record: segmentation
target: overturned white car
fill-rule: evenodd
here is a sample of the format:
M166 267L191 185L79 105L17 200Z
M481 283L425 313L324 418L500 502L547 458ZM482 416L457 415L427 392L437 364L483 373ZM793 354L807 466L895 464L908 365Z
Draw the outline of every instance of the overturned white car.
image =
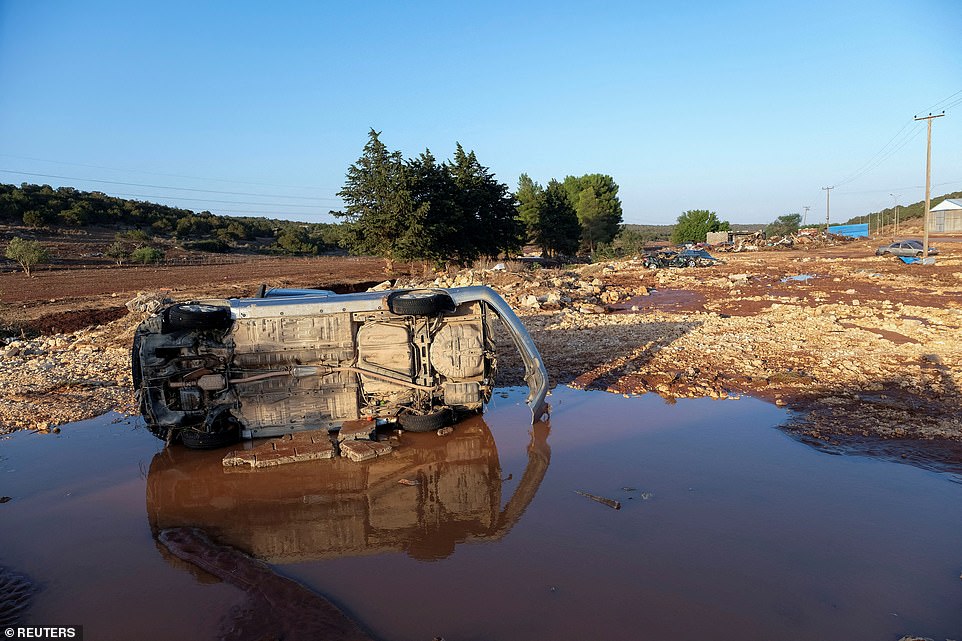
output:
M263 288L257 298L197 301L170 305L141 324L134 337L132 371L142 413L152 433L168 442L178 439L190 448L221 447L242 438L275 436L308 429L338 429L345 421L368 419L381 422L396 421L407 431L428 431L443 427L461 413L480 412L492 394L496 363L491 322L499 317L522 355L529 392L527 400L534 422L546 414L547 375L542 359L526 330L505 301L487 286L446 289L400 290L339 295L325 290Z

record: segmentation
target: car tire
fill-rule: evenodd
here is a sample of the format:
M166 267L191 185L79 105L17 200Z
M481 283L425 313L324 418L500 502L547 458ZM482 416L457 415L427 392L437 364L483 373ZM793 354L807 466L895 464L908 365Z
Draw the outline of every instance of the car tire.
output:
M448 294L430 290L412 290L392 294L388 300L388 305L391 312L397 315L424 316L434 316L445 311L454 311L455 307L454 302Z
M439 411L423 415L409 414L401 414L398 418L399 423L404 430L410 432L421 433L434 431L446 426L451 422L451 413L448 408L444 408Z
M228 425L223 428L212 432L208 432L187 428L181 430L180 435L181 441L186 448L200 450L221 448L236 443L239 439L239 428L235 425Z
M695 267L696 265L696 261L692 259L691 259L687 261L687 267Z
M187 303L170 306L166 312L166 328L170 331L204 329L224 329L230 326L232 320L229 308L196 303Z
M920 252L916 252L915 256L921 258L923 256L923 252L919 251Z

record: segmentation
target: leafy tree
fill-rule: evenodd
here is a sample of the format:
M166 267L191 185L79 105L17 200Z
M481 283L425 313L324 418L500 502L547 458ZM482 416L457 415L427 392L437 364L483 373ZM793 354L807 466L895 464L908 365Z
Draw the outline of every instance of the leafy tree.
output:
M647 243L657 239L657 234L650 232L646 233L623 225L613 241L609 243L599 244L592 257L605 258L612 258L644 254Z
M607 223L599 201L593 188L587 186L579 195L577 210L581 229L581 237L582 245L586 247L589 252L593 252L597 244L607 242L606 238L610 240Z
M688 210L679 216L672 234L672 242L678 244L692 242L705 242L708 232L729 230L730 224L726 221L720 221L715 212L704 210Z
M482 256L496 256L503 252L519 248L522 229L517 216L516 202L507 185L497 181L491 171L479 163L474 152L466 152L458 142L453 159L447 166L457 190L455 194L458 212L456 217L461 228L459 240L451 249L456 260L463 264Z
M105 256L112 259L117 265L121 265L130 258L131 251L127 243L116 239L107 249L104 253Z
M590 250L598 243L610 243L618 232L622 221L622 209L620 200L617 195L619 187L611 176L600 174L586 174L579 177L570 176L566 177L563 184L570 201L575 207L582 229L581 246ZM589 198L584 200L582 194L588 188L594 193L594 199ZM590 211L581 207L591 207Z
M380 133L371 128L369 138L358 161L348 168L345 185L337 194L345 201L345 212L332 212L347 221L344 242L352 252L385 257L388 272L392 270L394 260L415 258L422 253L421 238L422 226L415 224L415 210L411 189L409 173L400 153L389 151L379 138Z
M767 237L782 236L792 234L798 231L801 221L801 215L797 213L780 216L773 222L768 225L765 229L765 233Z
M524 229L526 242L534 240L538 234L540 211L543 205L544 193L543 187L532 179L526 174L521 174L515 198L518 202L518 217Z
M200 251L218 253L230 252L230 246L224 241L217 238L206 238L184 243L184 249L192 251Z
M480 164L473 152L466 152L459 143L452 161L439 164L428 149L416 159L405 162L399 152L390 152L379 139L380 134L372 129L360 159L349 168L345 185L338 195L346 202L346 212L331 212L347 220L342 240L352 252L378 255L387 259L389 271L397 259L429 258L441 263L452 261L465 264L481 256L493 256L518 246L520 230L514 199L507 186L497 181L489 169Z
M119 241L129 243L137 246L141 246L151 241L151 236L146 231L139 229L133 229L115 233L115 239Z
M318 253L316 244L313 243L306 229L302 226L290 226L282 231L277 238L277 247L286 253L293 254L308 254L313 255Z
M151 247L140 247L132 252L130 256L130 261L145 264L149 264L159 262L164 256L164 251Z
M539 216L537 240L546 256L552 257L560 255L571 255L577 252L579 241L580 227L575 209L571 203L563 185L555 180L551 180L545 190L542 205Z
M189 214L177 220L175 231L175 236L179 239L184 239L193 238L210 234L212 226L209 220L205 217Z
M431 151L427 149L421 154L407 163L411 183L412 205L412 226L424 242L419 251L423 257L442 265L451 259L461 262L466 252L461 251L462 245L467 245L462 237L466 231L465 226L470 222L463 219L464 212L458 201L458 189L448 165L437 162Z
M44 210L31 209L23 213L22 219L24 224L30 227L39 228L46 226L50 222L50 218Z
M49 259L49 253L47 249L44 245L37 241L23 239L18 237L13 237L7 247L5 253L6 258L13 260L19 264L27 276L31 276L33 267L39 264L46 263Z
M89 202L82 200L78 200L68 208L60 212L60 217L64 224L76 226L82 226L87 224L90 220L92 216L92 207Z

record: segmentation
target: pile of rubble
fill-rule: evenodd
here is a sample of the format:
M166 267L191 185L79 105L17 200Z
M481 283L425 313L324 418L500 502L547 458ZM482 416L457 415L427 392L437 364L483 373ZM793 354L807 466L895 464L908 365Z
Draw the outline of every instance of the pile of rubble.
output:
M749 235L742 234L736 237L735 241L718 245L711 247L716 251L736 253L792 248L798 246L812 249L822 247L843 245L851 242L856 239L851 237L821 232L812 228L806 228L794 233L785 235L776 235L766 239L764 232L755 232Z
M378 434L375 421L363 420L345 422L333 437L325 430L304 432L288 435L261 443L251 449L232 451L223 458L224 467L241 466L249 466L255 468L276 466L294 462L334 458L340 455L354 462L364 461L389 454L400 444L397 435Z
M72 333L28 339L20 338L0 342L0 386L3 390L0 400L0 434L22 429L35 429L47 431L59 425L111 412L134 413L136 408L132 395L130 371L130 347L124 336L132 336L137 321L128 317L105 326L100 326Z

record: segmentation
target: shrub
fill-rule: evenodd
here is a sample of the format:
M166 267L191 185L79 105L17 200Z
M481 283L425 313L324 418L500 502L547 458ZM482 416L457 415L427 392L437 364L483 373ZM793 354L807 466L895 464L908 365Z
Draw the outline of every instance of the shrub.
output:
M137 263L148 264L159 262L164 256L164 251L150 247L142 247L133 251L130 255L130 260Z
M37 241L27 240L18 237L14 237L10 242L5 252L5 256L9 259L16 261L21 267L27 276L31 276L32 269L35 265L47 262L49 259L49 253L46 247Z
M188 242L183 245L185 249L193 251L201 251L221 253L230 251L230 247L225 241L218 239L203 239L205 240L200 240Z

